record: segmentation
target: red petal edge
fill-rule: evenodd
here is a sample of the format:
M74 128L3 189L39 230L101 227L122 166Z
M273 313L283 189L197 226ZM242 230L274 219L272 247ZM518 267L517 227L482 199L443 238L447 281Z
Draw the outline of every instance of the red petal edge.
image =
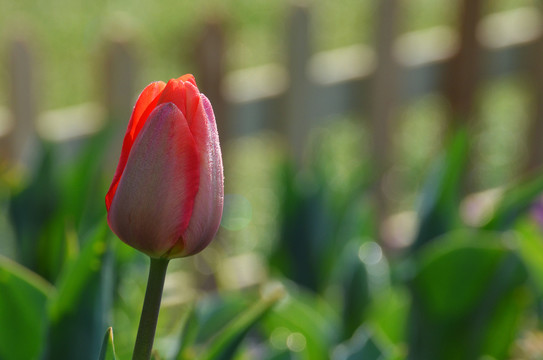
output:
M197 86L194 76L191 74L185 74L177 79L177 80L185 82L189 82L195 86L196 88Z
M158 105L165 104L169 102L175 104L178 109L184 114L186 114L185 88L185 83L177 79L170 79L166 85L158 101Z
M144 125L149 115L156 106L158 102L159 97L166 85L163 81L150 83L141 93L134 107L125 135L118 165L111 184L105 199L107 212L110 208L121 177L127 162L130 151L134 142Z

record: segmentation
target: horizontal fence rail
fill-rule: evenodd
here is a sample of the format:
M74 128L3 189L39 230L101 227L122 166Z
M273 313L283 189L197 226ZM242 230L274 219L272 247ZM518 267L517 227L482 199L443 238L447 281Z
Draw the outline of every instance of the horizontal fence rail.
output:
M315 54L308 61L307 70L312 87L313 105L308 115L318 124L332 116L353 112L367 113L369 106L371 79L376 66L376 56L374 50L364 45L355 45L348 47ZM278 65L265 65L261 67L237 71L226 75L223 92L229 104L230 112L229 118L235 125L238 134L245 134L266 128L278 130L276 120L280 113L277 105L285 94L289 83L289 75L286 69ZM486 17L479 26L478 33L483 49L483 75L487 79L525 71L528 57L533 51L542 32L542 20L538 10L524 8ZM452 58L457 46L457 36L452 28L438 27L402 35L394 42L394 53L400 68L401 90L401 102L408 102L425 95L441 91L445 64ZM514 29L515 35L502 36L503 32L510 33L505 29Z

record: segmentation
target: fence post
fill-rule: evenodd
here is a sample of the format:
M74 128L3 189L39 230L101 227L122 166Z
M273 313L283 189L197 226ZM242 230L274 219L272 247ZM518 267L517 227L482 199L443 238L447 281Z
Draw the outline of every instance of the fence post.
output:
M391 140L391 124L394 120L398 106L399 92L398 80L399 68L393 53L393 46L397 36L398 28L398 0L379 0L378 9L376 36L376 52L377 64L374 74L371 91L371 137L372 145L371 150L373 161L373 170L375 175L374 194L374 202L378 224L380 225L389 212L388 203L384 186L384 180L386 173L390 168L393 142Z
M122 34L117 33L107 36L104 40L104 57L102 61L103 70L102 87L102 102L106 113L105 118L108 123L107 126L112 129L113 135L109 144L111 157L105 160L108 168L114 169L116 162L121 151L124 133L133 109L135 102L136 88L135 90L136 79L138 72L138 63L135 55L133 37L131 33L127 30L123 30Z
M212 103L221 142L223 145L229 142L232 137L232 128L230 121L227 117L228 112L226 107L226 103L222 92L224 72L225 36L223 19L214 18L206 21L202 32L195 46L196 50L195 57L197 76L197 82L200 89Z
M471 133L474 127L476 93L481 79L481 62L482 48L477 38L477 27L482 17L482 0L463 0L459 8L460 16L459 47L446 68L444 94L450 105L450 113L447 128L447 133L452 134L457 130L463 128L468 132L468 150L471 154L473 149L472 142L473 137ZM476 180L474 176L474 163L468 159L461 181L461 195L476 190Z
M528 142L528 150L525 168L525 172L529 172L535 170L543 165L543 69L541 65L543 62L543 33L541 33L538 38L531 47L528 58L529 59L526 68L529 85L532 91L532 116L529 123L527 136Z
M107 37L105 45L104 74L103 85L103 102L107 115L108 121L119 121L126 125L131 114L134 103L135 87L135 83L137 71L137 65L134 53L132 38L129 36L121 37Z
M10 42L9 49L9 69L10 77L11 113L13 122L13 126L7 140L8 154L10 161L28 166L33 161L36 154L37 137L36 130L37 104L34 67L31 51L28 40L22 37L17 37Z
M303 163L303 154L307 143L307 139L311 126L308 116L308 106L311 106L310 99L312 89L307 74L307 65L311 52L309 28L310 22L309 10L306 4L295 4L292 7L287 26L287 69L289 80L289 85L285 95L285 115L282 119L289 149L296 164L299 166Z
M453 56L448 66L445 76L444 93L450 104L451 110L451 114L449 126L453 131L462 126L470 126L470 121L474 114L474 106L476 93L480 79L480 74L481 48L476 36L476 30L482 16L482 0L463 0L460 6L460 17L459 46L457 51Z

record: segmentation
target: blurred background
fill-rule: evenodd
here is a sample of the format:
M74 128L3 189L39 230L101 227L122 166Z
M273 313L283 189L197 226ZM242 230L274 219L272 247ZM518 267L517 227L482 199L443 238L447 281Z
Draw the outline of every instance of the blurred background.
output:
M0 359L98 359L107 326L113 326L117 358L129 359L136 333L148 269L148 259L116 239L107 226L104 199L119 157L122 140L137 95L148 83L193 73L200 89L211 99L217 119L225 166L225 210L219 233L211 246L194 257L170 262L156 342L156 359L543 359L543 199L543 15L543 4L536 0L349 0L279 1L247 0L151 3L121 0L74 1L0 0L0 355Z

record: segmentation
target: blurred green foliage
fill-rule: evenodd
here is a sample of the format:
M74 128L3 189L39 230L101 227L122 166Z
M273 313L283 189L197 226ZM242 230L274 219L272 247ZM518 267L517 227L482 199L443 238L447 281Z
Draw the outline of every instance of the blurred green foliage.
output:
M504 360L524 351L522 339L539 333L543 279L541 224L532 215L543 187L543 173L538 172L504 189L485 221L467 226L461 215L461 180L468 148L466 132L457 133L429 171L419 196L421 205L416 218L417 230L409 247L391 248L381 242L371 206L369 159L354 154L365 132L355 124L344 120L314 133L307 166L297 172L282 154L265 149L273 140L244 139L229 156L228 167L244 159L244 145L255 148L249 157L264 156L271 161L231 188L239 197L226 211L227 223L212 246L196 257L173 262L167 279L156 348L161 359L403 359L479 359L482 355ZM6 187L7 222L13 226L14 250L0 258L0 293L0 335L2 359L64 359L129 358L143 296L146 264L145 257L113 238L105 222L103 199L110 173L104 168L108 139L107 131L90 138L63 163L58 158L63 144L43 144L44 156L34 172L24 182ZM279 202L273 216L251 230L263 211L263 203ZM264 244L258 244L258 233L267 227L279 229ZM245 248L245 240L232 238L245 232L254 235L256 244ZM255 187L267 188L272 195L250 199ZM244 174L232 169L233 179ZM248 216L247 201L254 208ZM330 164L335 159L343 159L341 164Z

